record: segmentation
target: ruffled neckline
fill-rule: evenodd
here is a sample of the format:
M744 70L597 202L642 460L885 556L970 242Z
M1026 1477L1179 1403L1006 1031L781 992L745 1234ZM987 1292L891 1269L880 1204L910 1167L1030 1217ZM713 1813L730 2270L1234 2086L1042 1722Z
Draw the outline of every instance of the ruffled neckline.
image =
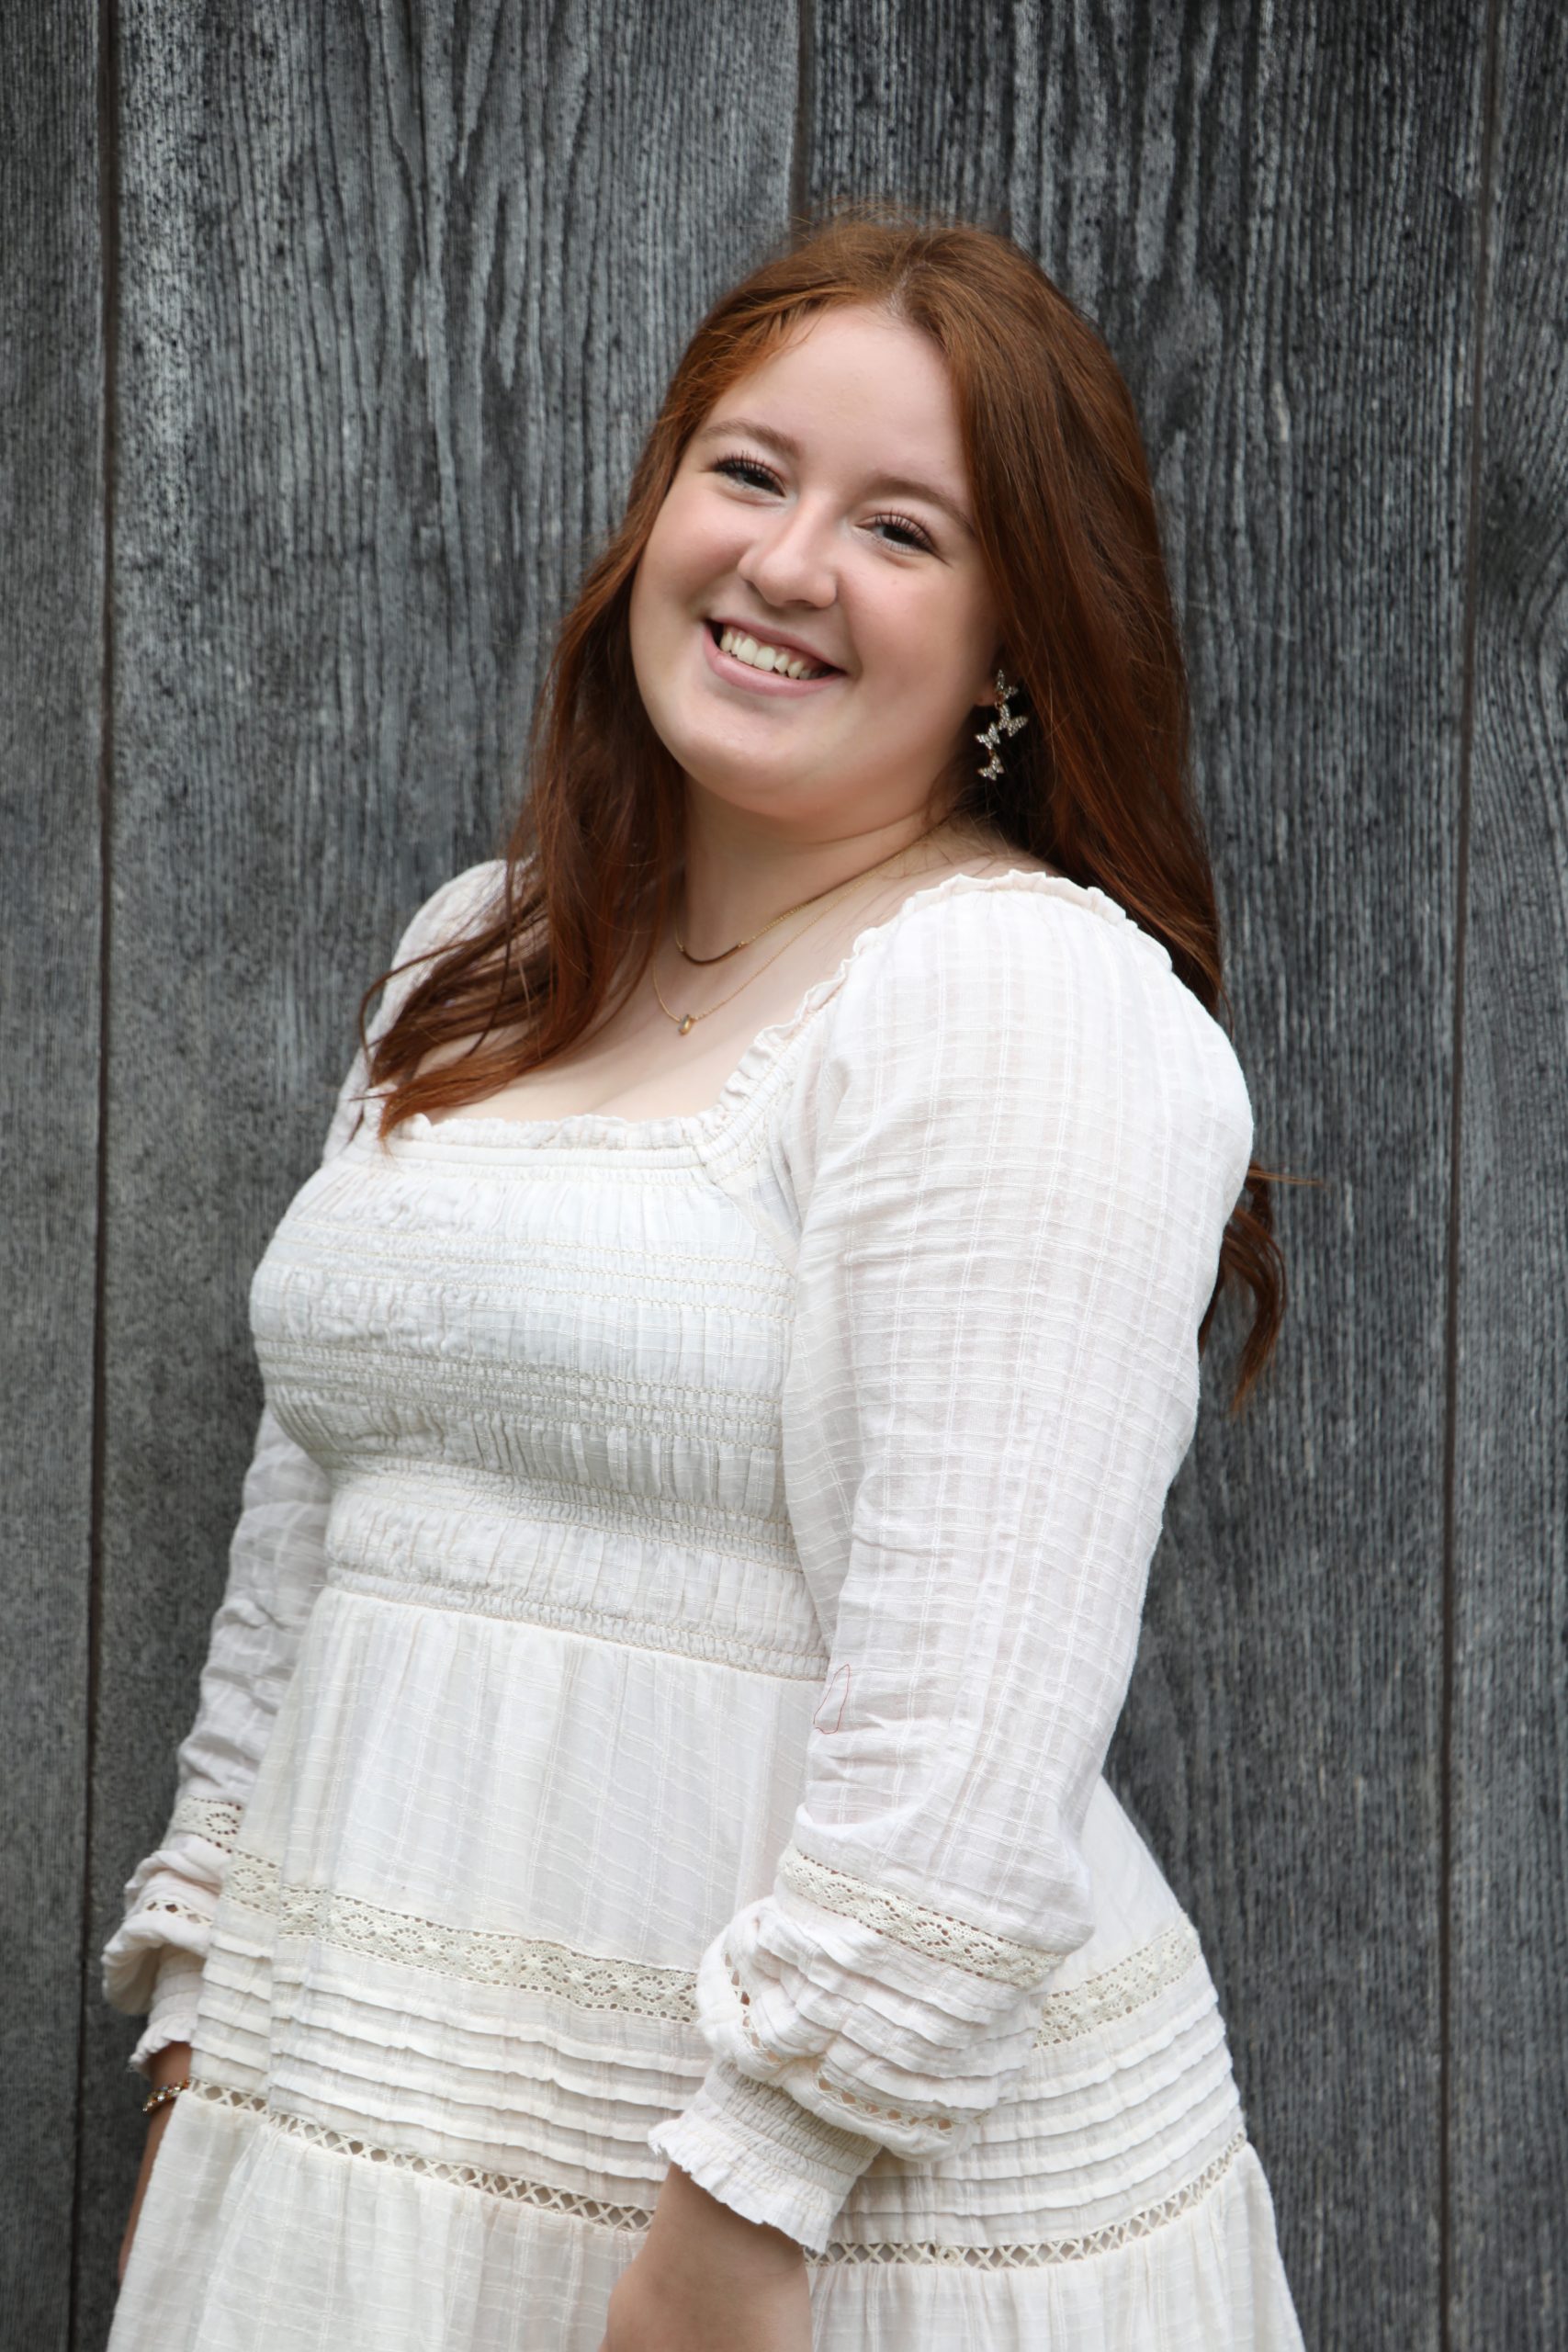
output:
M1120 903L1096 886L1082 886L1065 876L1021 867L982 876L957 870L909 895L886 918L860 931L834 970L809 987L788 1017L758 1032L712 1104L694 1114L669 1114L639 1118L594 1110L532 1120L458 1112L435 1121L418 1112L393 1132L388 1143L394 1150L405 1140L434 1148L524 1148L556 1143L641 1150L705 1144L728 1125L796 1037L843 985L858 958L921 909L969 892L1021 889L1078 904L1125 931L1133 943L1170 970L1171 959L1164 944L1137 924Z

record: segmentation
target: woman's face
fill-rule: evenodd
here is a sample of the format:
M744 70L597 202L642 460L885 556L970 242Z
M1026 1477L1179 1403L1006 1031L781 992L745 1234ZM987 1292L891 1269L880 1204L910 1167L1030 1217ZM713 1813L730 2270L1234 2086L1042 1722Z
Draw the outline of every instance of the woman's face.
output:
M996 616L971 525L972 506L946 364L928 336L876 309L830 309L722 396L692 438L659 514L635 577L630 606L631 654L650 722L694 786L736 808L822 839L869 830L923 808L931 786L984 718L999 655ZM720 649L725 630L751 642L730 653ZM819 675L791 676L784 665L803 660Z

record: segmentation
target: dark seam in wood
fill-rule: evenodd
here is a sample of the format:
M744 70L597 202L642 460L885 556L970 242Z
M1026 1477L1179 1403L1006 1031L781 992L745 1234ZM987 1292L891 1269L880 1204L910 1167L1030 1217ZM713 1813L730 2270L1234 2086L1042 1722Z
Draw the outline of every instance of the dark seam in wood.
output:
M1470 466L1468 482L1454 948L1449 1211L1446 1275L1439 1760L1438 2274L1439 2352L1452 2352L1452 1956L1457 1587L1456 1539L1459 1358L1459 1296L1461 1263L1464 1012L1475 712L1475 682L1483 492L1487 305L1495 154L1500 0L1488 0L1483 66L1482 133L1474 266Z
M810 157L815 83L812 51L815 36L814 0L796 0L797 41L796 90L790 180L790 206L792 228L803 224L810 197Z
M92 1434L88 1521L87 1666L85 1708L85 1792L75 2098L76 2122L64 2342L77 2343L84 2223L84 2154L101 2135L89 2132L86 2109L89 2000L96 1988L94 1887L96 1735L101 1681L103 1539L106 1452L107 1133L107 1129L114 734L114 459L117 410L119 207L118 119L120 95L117 0L97 0L96 164L99 240L101 409L100 652L98 781L99 868L97 1123L93 1283Z

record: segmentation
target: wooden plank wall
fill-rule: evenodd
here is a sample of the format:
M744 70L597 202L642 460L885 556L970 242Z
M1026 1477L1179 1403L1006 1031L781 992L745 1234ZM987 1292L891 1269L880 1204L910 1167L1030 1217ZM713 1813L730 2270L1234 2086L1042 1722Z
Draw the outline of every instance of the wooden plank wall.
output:
M1466 712L1468 914L1463 949L1454 1313L1451 1716L1452 1953L1448 2012L1451 2231L1449 2297L1455 2345L1510 2346L1568 2344L1568 15L1520 5L1504 11L1491 96L1478 391L1482 431L1472 438L1472 644Z
M123 2132L123 2108L83 2061L82 2018L101 1904L86 1883L92 1727L100 1699L95 1558L96 1256L100 1231L100 1016L106 906L99 814L104 634L106 362L98 181L96 0L61 0L50 8L0 10L0 1386L6 1410L0 1658L4 1766L0 1976L5 1985L6 2147L0 2168L0 2344L64 2346L72 2324L80 2146Z
M319 1145L359 999L414 905L452 870L499 847L552 622L617 503L664 374L705 302L808 206L873 193L963 209L1011 229L1102 327L1144 418L1191 659L1198 772L1226 915L1237 1040L1270 1163L1319 1179L1280 1201L1293 1300L1271 1385L1237 1424L1222 1408L1236 1329L1215 1342L1201 1435L1173 1498L1114 1775L1204 1935L1310 2345L1444 2352L1567 2345L1564 1934L1564 1366L1568 388L1568 38L1561 14L1511 0L1365 10L945 0L757 0L744 11L583 0L411 11L375 0L196 14L165 0L65 0L0 14L0 423L9 574L0 602L0 1017L6 1050L4 1381L14 1406L5 1693L14 1748L5 1936L13 1990L0 2332L36 2346L101 2346L143 2127L125 2061L135 2033L96 1990L125 1877L164 1824L260 1401L246 1319L249 1272Z

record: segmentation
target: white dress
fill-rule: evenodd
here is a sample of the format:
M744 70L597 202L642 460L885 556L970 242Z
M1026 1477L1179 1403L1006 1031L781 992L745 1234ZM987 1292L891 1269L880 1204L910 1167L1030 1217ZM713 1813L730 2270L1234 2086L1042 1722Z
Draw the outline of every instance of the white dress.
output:
M1191 1927L1100 1775L1134 1659L1146 1568L1199 1404L1196 1333L1251 1148L1251 1107L1233 1049L1153 940L1102 892L1021 869L919 888L749 1049L715 1105L695 1116L417 1119L382 1143L356 1057L319 1168L288 1206L254 1276L251 1317L267 1399L167 1831L126 1886L126 1917L102 1955L107 2000L152 2018L130 2063L189 2038L196 2080L167 2120L108 2342L118 2352L598 2352L611 2286L638 2247L668 2163L807 2248L817 2352L1277 2352L1302 2345L1209 1974ZM399 956L457 934L501 880L496 862L456 876L420 910Z

